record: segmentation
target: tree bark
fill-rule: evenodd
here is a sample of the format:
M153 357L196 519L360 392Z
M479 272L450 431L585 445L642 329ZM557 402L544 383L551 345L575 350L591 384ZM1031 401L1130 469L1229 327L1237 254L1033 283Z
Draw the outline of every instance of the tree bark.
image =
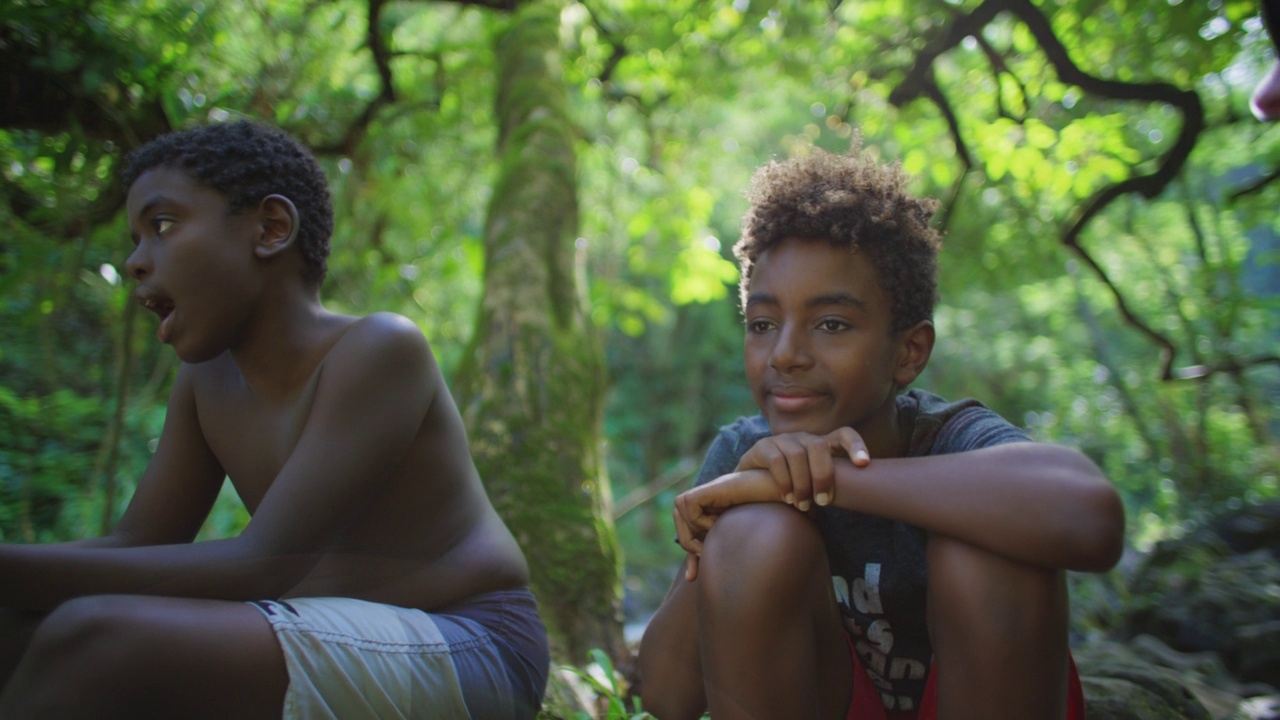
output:
M556 657L582 663L591 648L599 648L616 658L623 652L619 609L620 563L602 460L603 353L580 297L573 272L578 216L574 138L559 61L559 4L534 2L514 12L494 43L498 70L495 111L499 127L497 150L499 167L484 231L486 269L476 332L454 382L470 433L472 454L498 510L525 550Z

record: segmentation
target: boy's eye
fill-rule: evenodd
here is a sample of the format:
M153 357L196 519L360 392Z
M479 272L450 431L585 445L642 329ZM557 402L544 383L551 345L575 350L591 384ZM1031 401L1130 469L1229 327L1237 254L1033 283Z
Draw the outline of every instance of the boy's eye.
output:
M819 322L818 328L824 332L833 333L842 331L847 329L851 326L844 321L832 318L827 318Z
M163 235L173 226L174 222L173 220L166 218L153 218L152 223L153 227L157 235Z
M772 323L766 320L749 320L747 323L747 331L754 334L760 334L768 331L772 327Z

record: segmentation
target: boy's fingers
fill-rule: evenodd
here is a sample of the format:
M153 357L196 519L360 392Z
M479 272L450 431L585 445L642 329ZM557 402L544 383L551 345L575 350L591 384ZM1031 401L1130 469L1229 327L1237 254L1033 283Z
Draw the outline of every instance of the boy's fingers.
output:
M784 486L775 472L774 479L784 494L789 490L793 499L792 505L803 511L808 511L813 493L808 447L796 437L785 436L778 438L778 445L786 462L788 485Z
M863 467L870 463L870 457L865 443L859 433L850 427L841 427L826 436L833 453L842 450L851 460L855 466Z
M676 539L687 552L701 553L701 539L714 523L715 517L707 513L694 492L690 491L677 497L674 515L677 533Z
M816 504L822 506L828 505L833 499L835 490L834 475L834 465L831 452L827 446L818 443L814 443L808 446L808 468L812 486L813 499Z
M758 458L763 464L763 468L769 472L778 488L780 496L789 504L794 504L797 498L794 493L794 480L791 468L784 449L780 444L780 438L770 438L768 443L759 443L756 447L759 451Z
M676 540L686 552L685 577L687 581L695 580L697 573L697 565L698 555L701 551L701 542L693 537L692 533L678 509L674 509L673 514L677 536Z
M694 534L688 523L678 508L672 512L675 526L677 543L687 552L693 552L694 542Z

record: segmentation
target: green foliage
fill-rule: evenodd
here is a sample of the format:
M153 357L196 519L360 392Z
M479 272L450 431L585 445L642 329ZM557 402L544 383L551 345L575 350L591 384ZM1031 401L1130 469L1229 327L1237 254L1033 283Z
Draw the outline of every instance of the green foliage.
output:
M603 720L641 720L654 717L643 710L641 700L637 697L627 698L626 681L615 669L607 654L598 649L593 649L589 652L593 662L584 669L566 665L562 668L582 679L596 692L599 699L605 706L604 712L594 715L581 710L575 712L570 716L576 720L592 720L596 718Z
M1111 3L1073 0L1034 3L1080 72L1106 81L1163 83L1198 96L1208 124L1175 181L1151 197L1128 194L1092 218L1072 250L1061 233L1104 188L1159 168L1185 121L1168 103L1109 98L1067 81L1023 18L1006 12L931 60L936 96L897 97L923 52L982 2L788 0L782 3L604 0L558 5L566 110L575 138L578 235L571 269L603 344L609 377L603 454L613 497L653 496L617 521L635 620L659 597L681 556L670 544L670 501L691 479L678 472L665 488L650 485L698 459L716 427L754 409L742 379L732 248L745 205L741 195L755 166L815 146L841 151L858 131L871 151L903 163L919 192L944 200L939 345L919 385L949 396L977 396L1040 439L1078 446L1103 467L1125 496L1132 541L1144 547L1220 505L1280 494L1280 366L1250 362L1280 346L1280 182L1262 182L1280 166L1280 135L1248 118L1246 96L1271 54L1252 0ZM10 105L67 111L54 122L7 115L0 141L0 539L28 541L94 535L127 498L159 430L173 358L150 339L149 319L130 320L121 276L128 247L112 182L120 154L153 131L242 115L275 121L316 147L331 179L338 221L324 300L345 312L399 311L421 324L448 373L456 374L473 331L486 268L483 232L498 176L494 38L508 16L464 3L383 3L379 24L391 78L386 88L369 44L366 3L290 0L258 4L60 0L6 4L0 12L5 64L69 89L59 104ZM223 498L205 536L236 532L246 519L232 497ZM1152 336L1161 335L1184 377L1161 378L1162 348ZM549 207L543 223L575 208ZM394 100L371 106L389 88Z

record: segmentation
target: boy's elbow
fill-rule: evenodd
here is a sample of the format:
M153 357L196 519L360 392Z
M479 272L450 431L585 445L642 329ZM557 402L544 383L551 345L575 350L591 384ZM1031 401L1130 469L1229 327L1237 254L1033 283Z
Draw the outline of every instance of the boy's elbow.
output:
M1081 524L1084 531L1082 539L1084 543L1081 567L1073 569L1086 572L1105 572L1116 566L1123 552L1125 529L1125 511L1119 495L1109 482L1104 482L1091 491L1086 503L1088 521Z
M1061 477L1073 479L1066 481L1076 488L1077 496L1071 533L1075 539L1073 555L1075 559L1067 569L1083 572L1105 572L1116 566L1123 552L1125 531L1125 512L1122 500L1114 486L1097 465L1078 450L1063 448L1071 456L1060 466L1067 474Z

